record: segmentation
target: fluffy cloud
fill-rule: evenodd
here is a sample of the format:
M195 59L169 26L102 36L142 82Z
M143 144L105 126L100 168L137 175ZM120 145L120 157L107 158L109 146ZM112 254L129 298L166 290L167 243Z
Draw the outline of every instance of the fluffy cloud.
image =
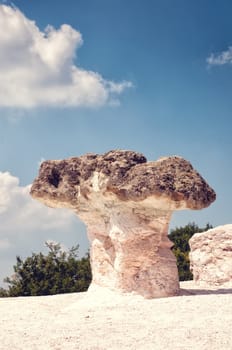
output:
M68 210L64 209L55 209L49 208L32 199L29 193L31 185L21 186L18 178L12 175L8 172L0 172L0 264L0 286L1 288L3 278L12 273L12 268L15 263L15 255L25 256L30 256L32 251L40 251L45 250L44 241L56 241L61 243L62 249L67 250L66 246L70 247L79 243L80 245L80 256L86 253L88 246L88 241L82 225L78 220L75 214Z
M230 46L227 50L217 54L213 54L213 53L206 59L207 63L211 66L215 65L219 65L232 64L232 47Z
M81 33L77 31L67 24L63 24L58 30L49 25L45 28L44 32L40 31L35 22L28 19L24 15L20 10L6 5L0 5L0 74L1 78L0 93L0 107L20 107L27 108L46 105L49 106L88 106L93 107L103 105L107 103L112 103L116 100L115 96L120 94L127 88L133 85L129 82L125 81L117 83L110 81L104 79L100 74L82 69L74 64L74 60L77 48L81 46L83 42Z
M10 243L9 239L5 238L4 239L0 239L0 251L3 250L8 249L10 247Z
M47 207L32 199L29 194L31 185L25 186L20 186L18 178L13 176L8 172L0 172L0 215L1 223L0 232L1 246L8 246L8 240L10 235L15 233L16 229L18 232L23 231L24 233L29 232L37 229L38 230L65 229L70 225L71 225L74 219L74 215L69 211L61 209L56 210Z

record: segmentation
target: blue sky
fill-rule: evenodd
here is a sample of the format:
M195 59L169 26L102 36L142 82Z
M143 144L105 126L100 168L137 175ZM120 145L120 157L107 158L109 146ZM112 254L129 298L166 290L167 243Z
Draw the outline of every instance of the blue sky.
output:
M179 155L190 161L217 193L217 201L207 209L200 211L185 211L174 214L171 227L183 225L194 220L200 227L209 222L214 226L231 223L231 205L232 191L231 186L232 164L231 160L232 60L232 29L231 20L232 6L231 1L203 0L188 1L180 0L101 0L33 1L14 1L14 6L10 7L11 2L0 1L0 202L0 280L11 272L16 254L26 257L33 251L41 251L46 239L58 241L69 247L80 242L80 254L84 253L88 246L84 227L71 213L38 207L29 197L28 188L37 174L40 161L44 159L59 159L91 152L100 153L113 149L128 149L142 152L150 161L166 155Z

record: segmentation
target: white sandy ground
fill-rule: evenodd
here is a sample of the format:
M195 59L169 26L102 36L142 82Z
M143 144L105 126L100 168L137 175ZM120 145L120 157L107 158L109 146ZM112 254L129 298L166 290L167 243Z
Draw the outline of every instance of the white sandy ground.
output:
M58 350L74 349L83 350L163 350L204 350L232 350L232 289L211 290L197 287L191 282L182 282L181 287L182 296L148 300L138 296L121 295L100 288L86 293L36 297L0 298L0 350L6 350L41 350L53 349Z

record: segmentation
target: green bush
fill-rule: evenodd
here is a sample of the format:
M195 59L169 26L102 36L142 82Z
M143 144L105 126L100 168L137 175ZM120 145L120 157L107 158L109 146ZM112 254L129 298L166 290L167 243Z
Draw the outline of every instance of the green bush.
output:
M175 244L172 249L175 256L176 256L179 275L179 281L192 280L193 276L190 270L189 253L190 249L189 244L189 240L195 233L199 232L203 232L208 230L213 227L208 223L204 228L200 228L194 223L190 223L183 227L178 227L172 230L169 235L169 239Z
M0 296L29 296L50 295L62 293L82 292L87 290L92 278L89 258L89 254L78 261L78 252L79 246L73 247L68 251L63 251L60 244L49 242L51 243L46 242L46 245L49 250L47 255L40 253L32 253L32 256L22 260L18 255L16 258L16 264L14 267L14 276L5 278L4 282L8 283L9 288L6 292L4 289L0 290Z
M0 288L0 297L7 297L8 296L8 292L3 288Z

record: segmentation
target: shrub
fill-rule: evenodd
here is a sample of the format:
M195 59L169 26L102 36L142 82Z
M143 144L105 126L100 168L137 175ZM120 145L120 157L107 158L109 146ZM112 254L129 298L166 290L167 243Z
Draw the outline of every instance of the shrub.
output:
M23 261L18 255L16 258L16 264L14 267L14 276L5 278L4 282L8 283L9 287L8 291L1 290L2 296L25 296L48 295L63 293L78 292L82 292L87 290L92 278L89 258L89 254L79 260L78 257L78 252L79 246L73 247L68 251L62 250L61 245L53 242L46 242L46 245L49 251L47 255L40 253L34 253Z
M175 255L177 260L177 264L179 275L179 281L192 280L193 276L190 270L189 253L190 249L189 244L189 240L195 233L199 232L203 232L208 230L213 227L208 223L204 228L200 228L194 223L190 223L183 227L178 227L172 230L169 235L169 239L174 243L172 250Z

